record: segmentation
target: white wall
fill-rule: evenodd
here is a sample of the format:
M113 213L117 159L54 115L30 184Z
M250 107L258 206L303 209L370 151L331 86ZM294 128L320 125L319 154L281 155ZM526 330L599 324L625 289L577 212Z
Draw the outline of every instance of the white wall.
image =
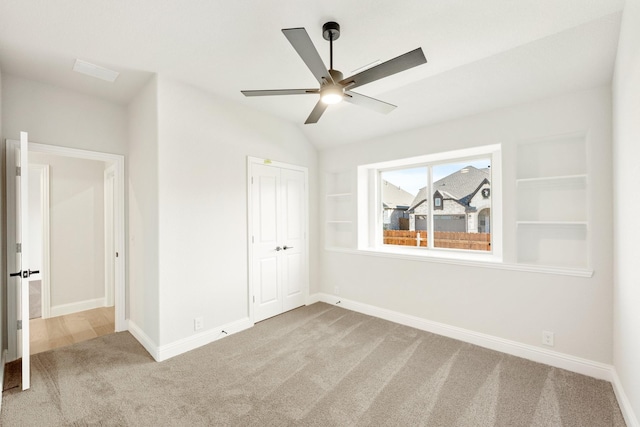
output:
M65 157L41 153L29 152L30 163L50 165L50 281L52 314L56 314L56 307L98 299L105 297L104 246L104 178L105 162Z
M320 152L320 171L354 171L357 165L495 143L503 143L504 257L506 262L516 262L515 146L517 142L543 137L581 131L587 131L588 169L593 196L589 200L592 244L589 255L594 273L593 278L585 278L418 261L384 258L355 253L323 252L320 265L322 291L331 295L337 285L342 298L518 342L541 347L541 330L555 331L555 346L553 350L604 363L612 363L612 315L611 108L611 96L609 88L595 89L481 114L374 140L327 150Z
M640 182L640 92L640 0L627 0L625 4L613 85L614 137L613 162L615 195L614 200L614 274L615 282L614 305L614 365L637 420L640 416L640 270L638 269L640 232L638 225L637 216L640 211L640 202L638 186Z
M203 316L205 331L248 317L247 238L247 190L246 169L247 155L309 167L310 229L310 260L316 260L317 231L317 152L295 126L270 116L218 98L186 85L160 78L158 86L159 122L159 155L160 307L161 319L159 344L165 345L194 335L193 321L195 316ZM316 290L317 268L314 263L310 266L311 292Z
M101 99L45 84L5 74L2 81L3 91L3 134L5 138L19 140L19 131L27 131L32 142L117 154L127 154L127 120L125 107Z
M159 264L158 195L158 125L157 102L157 82L154 77L142 90L131 103L128 108L129 120L129 155L128 159L129 177L128 185L129 203L129 246L128 317L135 327L139 328L153 344L159 342Z

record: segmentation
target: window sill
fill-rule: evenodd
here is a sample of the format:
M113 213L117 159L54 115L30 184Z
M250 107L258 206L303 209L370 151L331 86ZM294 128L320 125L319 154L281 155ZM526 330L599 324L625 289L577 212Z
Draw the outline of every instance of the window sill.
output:
M353 254L358 255L372 256L426 262L433 262L437 263L506 270L538 273L558 275L589 278L593 276L593 270L580 268L570 268L538 265L532 264L518 264L504 263L497 256L490 254L484 254L476 252L466 254L455 251L428 251L417 249L396 249L374 248L358 249L331 247L326 249L327 251Z

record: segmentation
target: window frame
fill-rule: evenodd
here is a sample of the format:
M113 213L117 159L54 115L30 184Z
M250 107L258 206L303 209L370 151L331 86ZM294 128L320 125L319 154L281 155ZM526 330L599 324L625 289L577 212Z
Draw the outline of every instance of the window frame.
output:
M357 214L358 222L357 237L358 249L383 253L413 255L429 257L494 262L502 262L503 250L502 185L501 143L483 146L424 155L358 166ZM432 172L434 166L479 159L480 158L489 158L491 163L491 251L482 251L434 247L434 213L437 209L434 202L427 200L429 206L428 235L428 247L417 247L390 245L383 244L381 185L381 171L427 166L427 196L433 198L433 186ZM440 205L444 205L444 199Z
M443 204L444 199L441 194L437 189L434 193L433 199L433 210L444 210L444 202ZM435 197L435 193L438 193L437 197L436 195ZM436 201L440 203L436 203L436 202Z

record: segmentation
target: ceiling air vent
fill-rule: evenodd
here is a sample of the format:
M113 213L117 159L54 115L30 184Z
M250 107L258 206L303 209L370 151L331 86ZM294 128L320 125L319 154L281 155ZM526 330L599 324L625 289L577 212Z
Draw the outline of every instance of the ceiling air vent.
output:
M113 83L119 75L119 73L115 71L78 59L77 58L73 68L74 71L91 76L92 77L107 81Z

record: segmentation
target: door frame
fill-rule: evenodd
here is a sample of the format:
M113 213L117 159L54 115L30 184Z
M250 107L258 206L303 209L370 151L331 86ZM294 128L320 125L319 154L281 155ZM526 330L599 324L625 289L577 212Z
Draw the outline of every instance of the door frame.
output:
M50 318L50 179L50 169L49 165L37 164L30 164L29 167L39 171L39 179L41 190L40 196L41 210L41 218L42 220L40 225L42 237L42 261L41 270L39 274L41 282L41 315L43 319Z
M46 153L66 157L107 162L115 167L114 176L114 248L119 256L115 259L114 290L115 316L115 332L127 330L126 313L125 277L126 265L125 224L125 186L124 173L125 163L123 155L112 154L45 144L29 142L29 152ZM7 361L15 360L17 350L14 337L17 333L17 326L10 316L16 310L9 308L11 304L7 304L8 323L7 327L9 350ZM15 209L13 200L7 196L7 212L11 213L11 209ZM19 141L7 139L6 146L19 146ZM7 185L11 184L7 180Z
M252 188L253 165L263 165L299 171L304 173L304 206L303 231L304 235L303 276L305 279L304 294L304 299L308 304L309 296L309 198L308 169L307 167L290 164L269 159L247 156L247 240L248 256L247 260L248 270L248 284L247 307L248 316L251 322L254 323L254 306L253 256L253 213Z
M104 174L104 214L105 222L104 226L105 264L105 305L109 307L114 305L115 277L110 279L108 272L111 271L115 274L116 256L114 233L115 219L114 215L115 189L115 175L116 171L114 163L105 169Z

